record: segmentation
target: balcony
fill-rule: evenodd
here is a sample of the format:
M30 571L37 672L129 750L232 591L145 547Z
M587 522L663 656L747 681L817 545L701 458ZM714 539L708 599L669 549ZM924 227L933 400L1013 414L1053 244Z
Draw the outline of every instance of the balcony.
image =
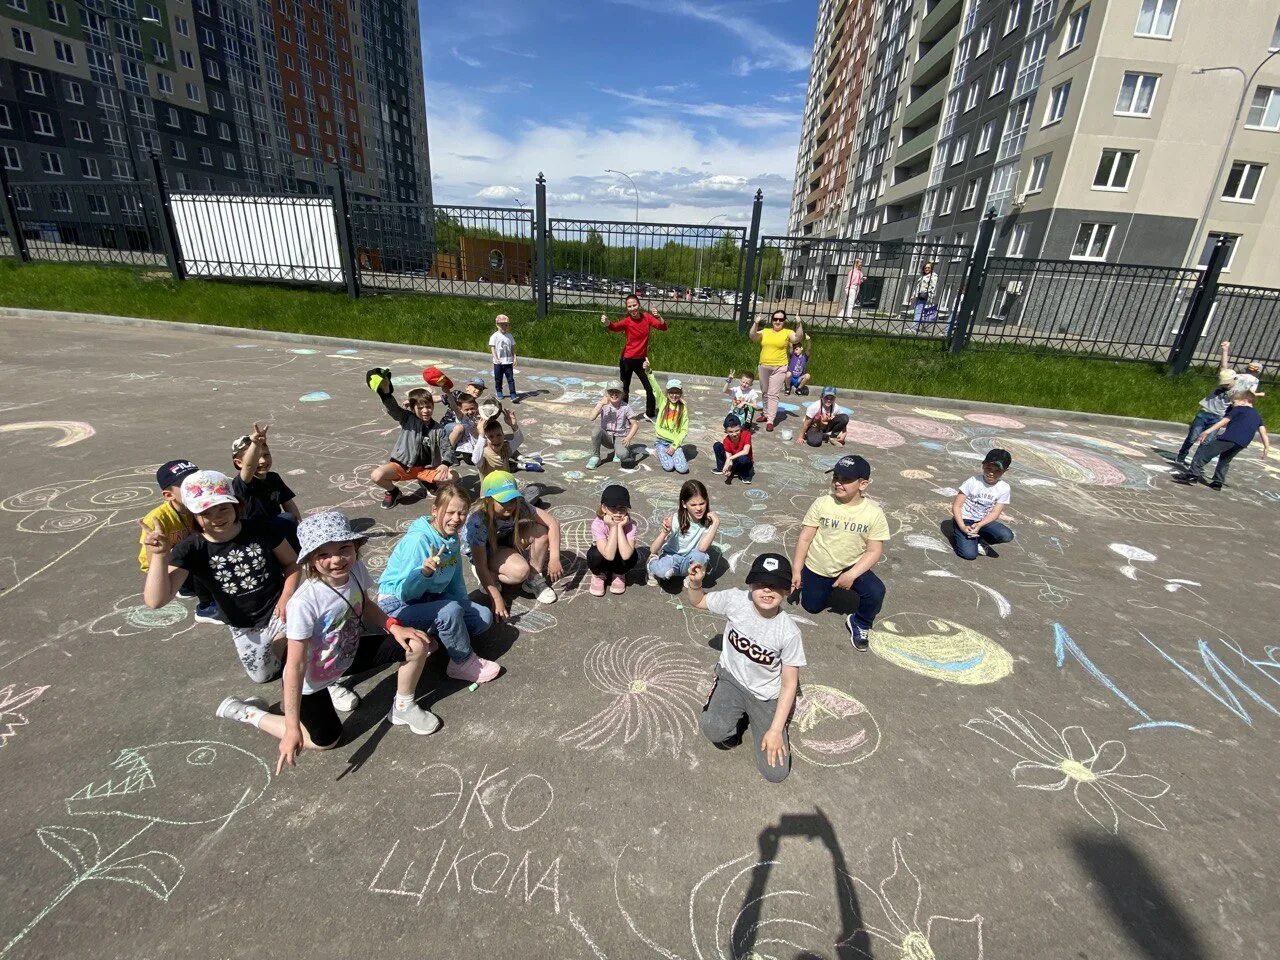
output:
M895 165L908 165L918 158L926 151L932 149L937 140L938 125L934 124L897 148L893 155L893 161Z
M925 17L921 23L919 38L922 42L931 42L944 34L950 29L959 25L960 14L963 5L962 0L938 0L931 12Z
M923 193L928 188L929 172L925 171L911 178L886 189L882 195L877 199L877 206L883 206L897 204Z
M939 83L923 93L904 108L902 116L902 126L907 127L919 127L922 121L927 119L935 111L939 111L946 91L946 84Z
M952 55L955 50L959 29L958 24L946 34L925 54L916 61L912 71L912 83L917 85L934 83L946 76L950 68Z

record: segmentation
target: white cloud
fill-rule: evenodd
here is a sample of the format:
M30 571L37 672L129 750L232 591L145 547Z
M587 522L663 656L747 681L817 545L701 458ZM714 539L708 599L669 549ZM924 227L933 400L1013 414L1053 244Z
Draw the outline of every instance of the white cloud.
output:
M725 120L745 128L792 127L799 130L802 111L752 106L739 106L710 102L684 102L652 97L641 93L632 93L609 88L600 88L601 92L637 105L661 111L681 113L699 118Z
M459 51L457 47L451 47L451 54L458 60L469 67L478 68L484 66L481 61L469 56L465 55Z
M737 58L732 65L734 72L744 75L758 69L773 69L787 71L809 71L812 50L780 38L765 26L719 5L702 3L691 0L610 0L617 4L641 8L647 11L683 17L714 25L730 33L743 43L750 55Z
M511 200L521 197L522 193L527 193L527 190L523 191L513 186L505 185L490 185L476 192L475 196L482 199L491 200Z

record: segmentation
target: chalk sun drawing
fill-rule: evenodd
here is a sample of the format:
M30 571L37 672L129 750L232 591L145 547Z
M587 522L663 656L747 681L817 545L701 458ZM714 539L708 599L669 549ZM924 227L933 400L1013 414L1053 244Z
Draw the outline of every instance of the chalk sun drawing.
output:
M76 421L29 421L0 425L0 433L12 433L22 431L51 431L61 435L56 439L44 445L50 448L58 448L67 447L93 437L96 432L94 427L88 423Z
M20 710L37 700L48 689L49 685L32 687L19 691L16 684L10 684L0 689L0 747L5 746L9 740L16 735L18 728L28 725L27 717Z
M123 750L112 764L113 774L108 780L88 784L65 800L68 815L106 818L119 817L134 821L137 830L105 853L103 842L95 831L77 826L40 827L36 833L42 845L71 869L72 877L41 911L0 948L0 958L8 954L52 911L83 884L98 879L130 884L166 902L185 876L186 868L175 854L154 848L134 853L141 838L156 827L171 828L169 839L181 838L183 832L212 836L224 829L237 814L263 797L270 783L270 769L264 761L240 747L218 741L192 740L164 742ZM183 830L202 826L205 831Z
M1010 773L1018 787L1060 793L1070 786L1076 803L1099 826L1113 834L1118 834L1122 818L1161 830L1167 829L1151 802L1169 793L1170 784L1150 774L1125 774L1118 772L1128 753L1120 741L1108 740L1097 746L1082 726L1073 725L1059 731L1035 714L1019 710L1016 716L998 708L987 708L987 717L971 719L964 726L1018 758Z
M898 666L933 679L965 685L979 685L999 681L1013 672L1013 657L998 643L970 628L954 622L917 613L902 613L881 621L881 626L870 631L869 642L871 652Z
M589 684L614 698L611 704L558 738L559 742L570 744L581 750L597 750L619 740L623 747L639 740L649 757L664 752L679 758L686 733L693 732L697 707L701 705L708 674L696 658L678 645L649 636L601 641L589 650L583 667Z
M793 753L808 762L823 767L840 767L854 765L867 759L879 749L881 736L878 724L868 709L858 700L846 692L825 685L805 683L796 702L790 735Z

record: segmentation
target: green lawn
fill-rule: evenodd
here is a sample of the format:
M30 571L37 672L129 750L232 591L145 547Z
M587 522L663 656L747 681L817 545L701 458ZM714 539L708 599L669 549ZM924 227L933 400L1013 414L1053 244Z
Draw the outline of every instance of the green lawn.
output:
M613 365L619 353L620 336L603 331L591 313L556 311L539 323L532 304L437 296L371 295L354 301L339 293L271 286L190 280L178 283L157 271L146 273L126 268L41 264L19 266L8 260L0 262L0 305L89 312L485 351L496 312L510 314L519 355ZM1195 371L1171 380L1159 366L978 347L952 358L933 343L817 333L810 368L817 383L917 395L960 398L1189 422L1202 395L1214 385L1211 371ZM731 323L677 318L669 331L654 336L651 356L661 372L726 375L729 369L754 367L759 351ZM1277 419L1263 411L1274 428Z

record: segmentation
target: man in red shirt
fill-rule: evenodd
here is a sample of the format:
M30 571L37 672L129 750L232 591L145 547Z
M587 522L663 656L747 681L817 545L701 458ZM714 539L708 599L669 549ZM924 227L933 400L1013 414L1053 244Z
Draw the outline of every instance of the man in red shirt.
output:
M624 404L629 401L629 391L632 375L638 376L646 394L646 415L651 420L655 419L657 410L656 399L643 366L648 354L650 328L658 330L668 330L666 322L659 316L642 310L639 299L633 294L625 298L626 314L617 321L610 323L604 313L599 320L608 330L625 332L626 340L619 362Z

